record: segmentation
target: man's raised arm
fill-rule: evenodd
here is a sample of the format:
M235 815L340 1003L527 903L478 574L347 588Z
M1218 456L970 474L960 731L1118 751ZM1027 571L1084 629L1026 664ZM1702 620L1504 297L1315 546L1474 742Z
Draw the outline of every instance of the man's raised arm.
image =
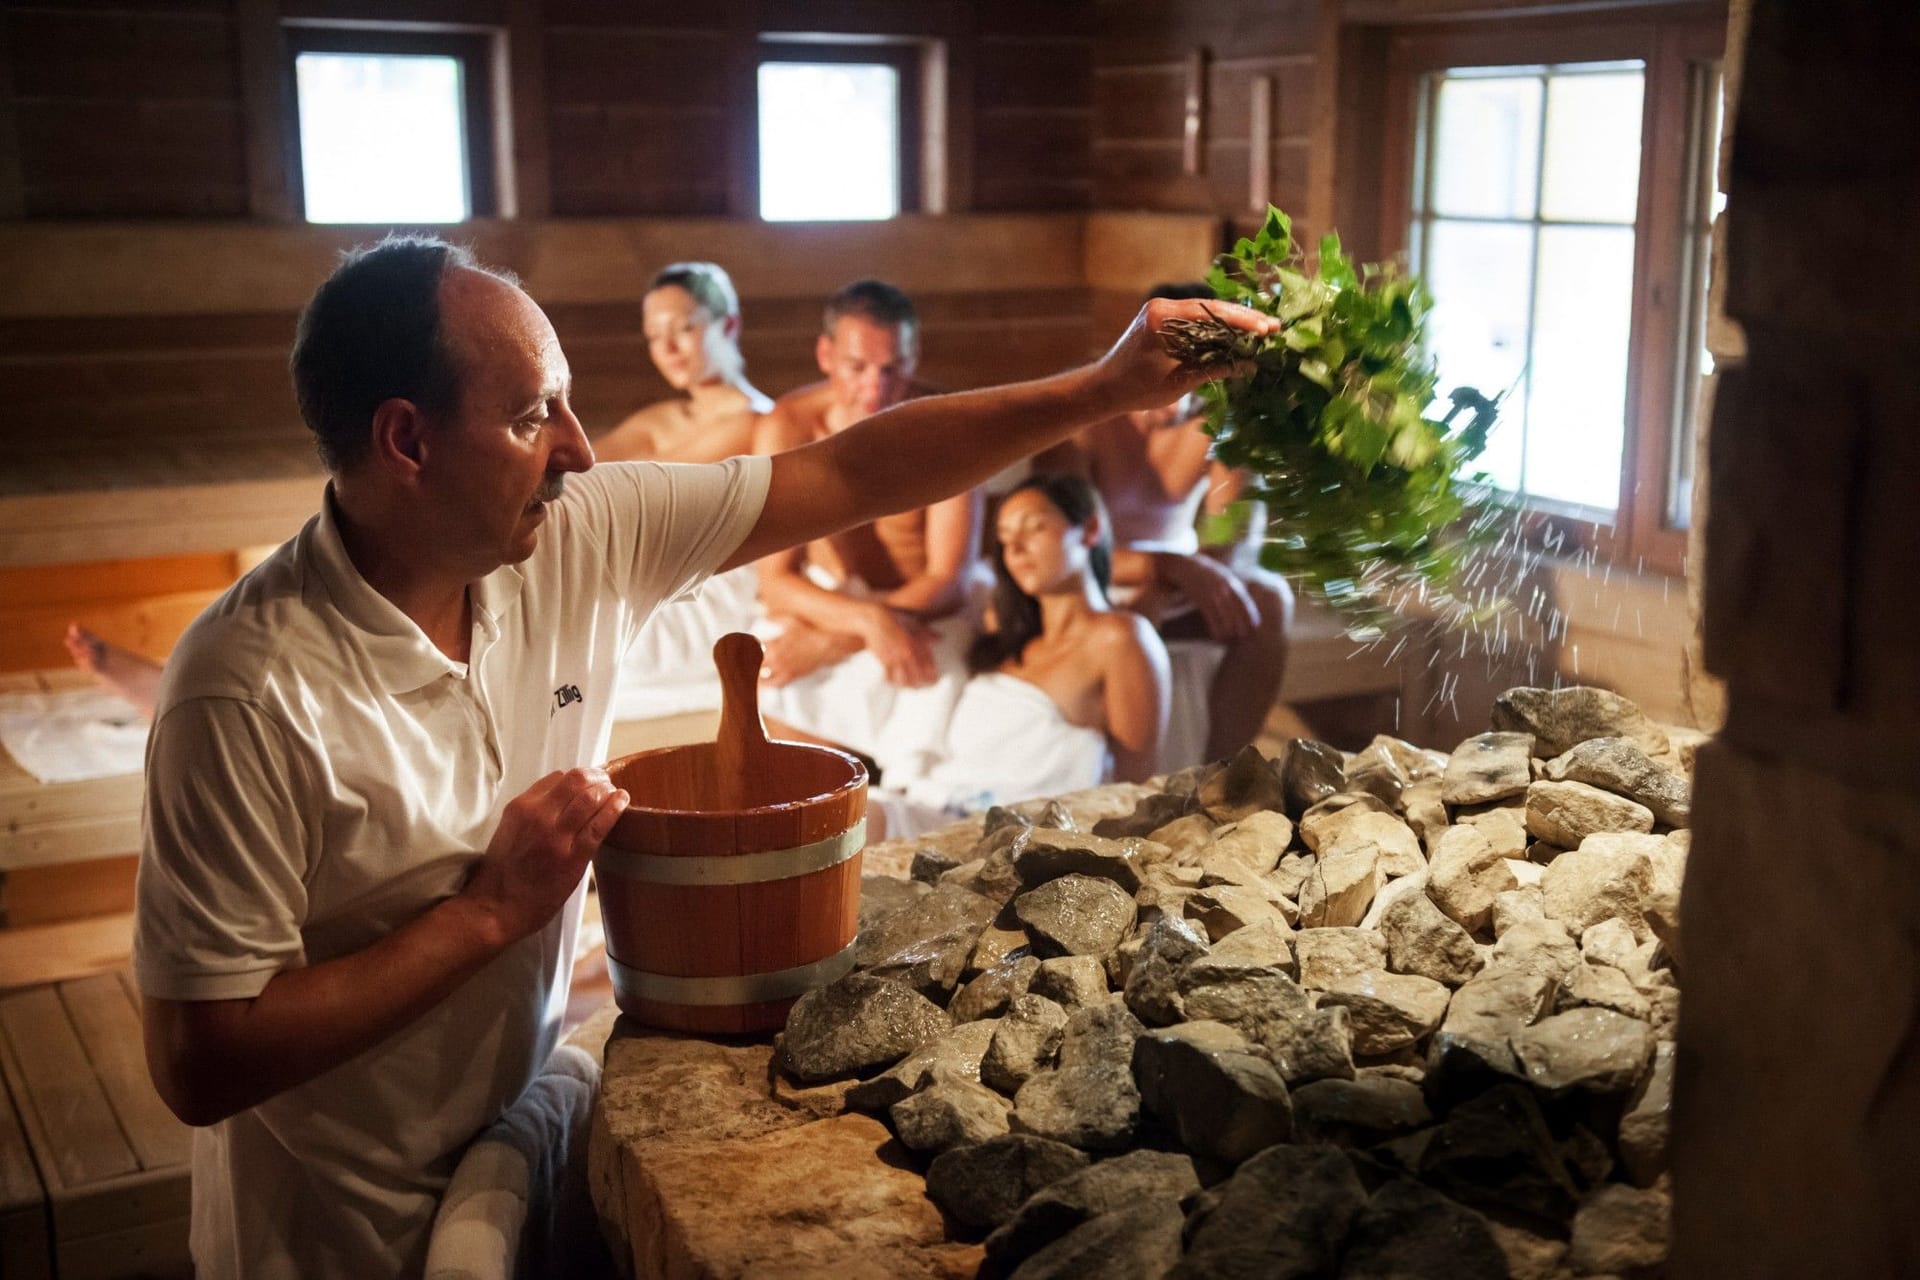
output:
M1170 318L1215 319L1254 332L1271 332L1279 323L1249 308L1227 303L1156 299L1147 304L1112 349L1097 363L1037 381L908 401L816 443L773 457L769 491L760 520L727 564L728 569L785 548L895 512L925 505L980 483L1087 424L1126 411L1169 403L1222 371L1203 373L1180 365L1165 353L1158 331Z

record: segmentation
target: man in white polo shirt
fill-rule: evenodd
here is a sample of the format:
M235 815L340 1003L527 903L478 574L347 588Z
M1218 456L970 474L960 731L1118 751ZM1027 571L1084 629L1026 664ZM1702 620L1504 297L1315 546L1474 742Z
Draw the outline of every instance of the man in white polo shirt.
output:
M1167 317L1200 314L1193 304L1153 304L1100 363L1035 383L912 402L805 449L705 466L594 463L569 401L570 371L546 317L515 284L440 241L404 239L350 257L317 292L302 318L292 366L301 409L333 477L320 516L212 606L183 637L165 673L150 744L135 953L150 1066L162 1096L195 1132L192 1245L200 1277L370 1276L418 1271L437 1198L464 1145L518 1095L553 1045L563 1006L583 869L627 801L592 762L605 756L618 656L652 609L724 569L967 487L1091 420L1162 402L1198 380L1165 357L1154 333ZM1266 319L1215 304L1215 314L1265 329Z

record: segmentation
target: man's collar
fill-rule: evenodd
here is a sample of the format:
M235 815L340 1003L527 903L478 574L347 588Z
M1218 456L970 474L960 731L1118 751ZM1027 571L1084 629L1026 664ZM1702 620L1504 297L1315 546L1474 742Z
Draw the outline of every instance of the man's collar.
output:
M436 647L416 622L366 581L347 553L340 531L337 503L331 483L326 488L313 543L313 558L321 581L339 614L360 634L361 646L371 660L374 676L388 693L409 693L449 674L464 677L469 665L451 659ZM468 587L477 631L471 659L500 635L504 617L516 603L524 580L514 566L504 566Z

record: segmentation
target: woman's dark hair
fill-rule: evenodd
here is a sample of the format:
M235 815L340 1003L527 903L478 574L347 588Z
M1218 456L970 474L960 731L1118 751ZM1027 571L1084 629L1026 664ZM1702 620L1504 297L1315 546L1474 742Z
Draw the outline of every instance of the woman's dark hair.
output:
M443 276L451 269L477 270L515 284L512 275L481 266L468 249L428 236L391 236L376 245L351 251L315 293L300 317L291 362L297 402L326 467L335 474L352 468L369 453L373 413L386 399L408 399L433 416L458 408L461 372L442 335L438 289Z
M1003 549L996 537L991 557L995 580L993 603L996 629L984 632L973 641L968 653L969 671L976 673L994 670L1006 661L1018 658L1030 641L1039 636L1042 630L1040 601L1020 589L1006 569ZM1083 527L1091 518L1099 517L1100 538L1089 550L1089 566L1104 596L1111 582L1112 547L1110 527L1102 501L1092 483L1081 475L1062 472L1033 474L1009 491L1002 502L1023 491L1037 491L1075 527Z

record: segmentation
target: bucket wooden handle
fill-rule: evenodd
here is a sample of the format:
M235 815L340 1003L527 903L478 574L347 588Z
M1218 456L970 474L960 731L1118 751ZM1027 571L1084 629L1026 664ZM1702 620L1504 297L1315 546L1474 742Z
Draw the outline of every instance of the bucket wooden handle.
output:
M744 782L749 770L760 767L771 752L765 726L758 706L758 682L764 654L760 641L750 634L735 632L720 637L713 650L722 689L722 708L716 744L716 782L725 794L722 807L740 807Z

